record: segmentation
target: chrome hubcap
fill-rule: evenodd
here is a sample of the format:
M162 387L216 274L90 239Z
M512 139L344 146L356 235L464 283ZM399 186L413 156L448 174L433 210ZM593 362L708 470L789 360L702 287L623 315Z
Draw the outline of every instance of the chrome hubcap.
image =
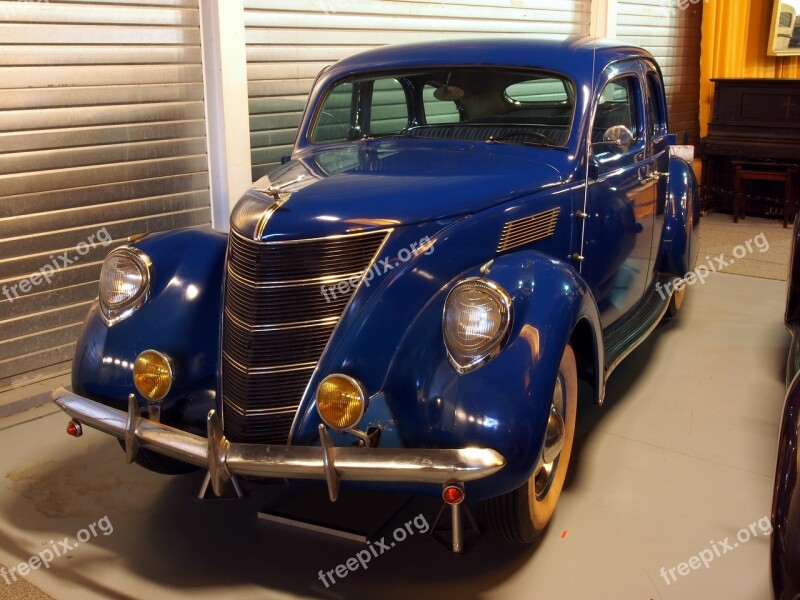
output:
M560 375L557 379L549 415L544 446L542 454L542 466L535 475L535 489L537 501L542 499L547 493L553 480L565 439L565 425L562 415L565 409L564 402L564 390Z
M548 422L545 444L543 451L543 459L545 464L554 462L560 454L564 443L565 425L562 417L557 407L552 405Z

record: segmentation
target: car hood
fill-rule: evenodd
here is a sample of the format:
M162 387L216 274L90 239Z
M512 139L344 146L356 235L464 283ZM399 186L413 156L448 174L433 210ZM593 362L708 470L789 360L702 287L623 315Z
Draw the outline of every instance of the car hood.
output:
M562 181L557 169L541 160L542 155L559 151L507 145L433 142L428 145L401 140L364 142L347 146L315 150L298 156L258 182L236 207L232 216L233 227L241 234L251 239L274 241L331 235L389 227L398 227L471 214L518 197L558 184Z

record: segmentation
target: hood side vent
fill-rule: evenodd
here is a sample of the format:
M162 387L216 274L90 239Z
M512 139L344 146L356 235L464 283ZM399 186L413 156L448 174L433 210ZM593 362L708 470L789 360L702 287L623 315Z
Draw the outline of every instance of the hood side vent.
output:
M557 222L560 211L560 206L550 210L527 217L506 223L503 229L497 252L502 253L552 236L555 232Z

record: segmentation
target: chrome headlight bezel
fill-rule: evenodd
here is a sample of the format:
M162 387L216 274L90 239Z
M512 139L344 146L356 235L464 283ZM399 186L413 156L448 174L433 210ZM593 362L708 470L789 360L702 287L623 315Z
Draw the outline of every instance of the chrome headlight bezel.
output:
M448 294L444 305L442 321L442 333L449 362L458 373L462 375L480 368L497 356L504 348L510 336L513 322L513 304L511 296L497 283L482 277L471 277L458 282ZM462 293L467 285L479 287L495 301L500 312L500 324L496 331L484 346L473 352L464 351L453 347L453 342L448 327L448 317L452 304L457 294Z
M153 279L153 265L149 256L137 248L130 246L123 246L112 251L105 259L101 273L98 293L100 309L100 314L105 324L110 327L130 317L149 300L151 286ZM104 295L104 280L111 260L122 258L133 263L136 269L141 276L141 283L135 293L123 302L111 303Z

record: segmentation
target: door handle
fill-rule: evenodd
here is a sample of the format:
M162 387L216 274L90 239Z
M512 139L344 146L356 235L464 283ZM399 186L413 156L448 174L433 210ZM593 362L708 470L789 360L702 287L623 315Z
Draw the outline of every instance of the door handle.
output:
M663 177L667 177L669 173L657 172L659 171L654 171L644 178L640 178L640 182L645 183L657 182Z

